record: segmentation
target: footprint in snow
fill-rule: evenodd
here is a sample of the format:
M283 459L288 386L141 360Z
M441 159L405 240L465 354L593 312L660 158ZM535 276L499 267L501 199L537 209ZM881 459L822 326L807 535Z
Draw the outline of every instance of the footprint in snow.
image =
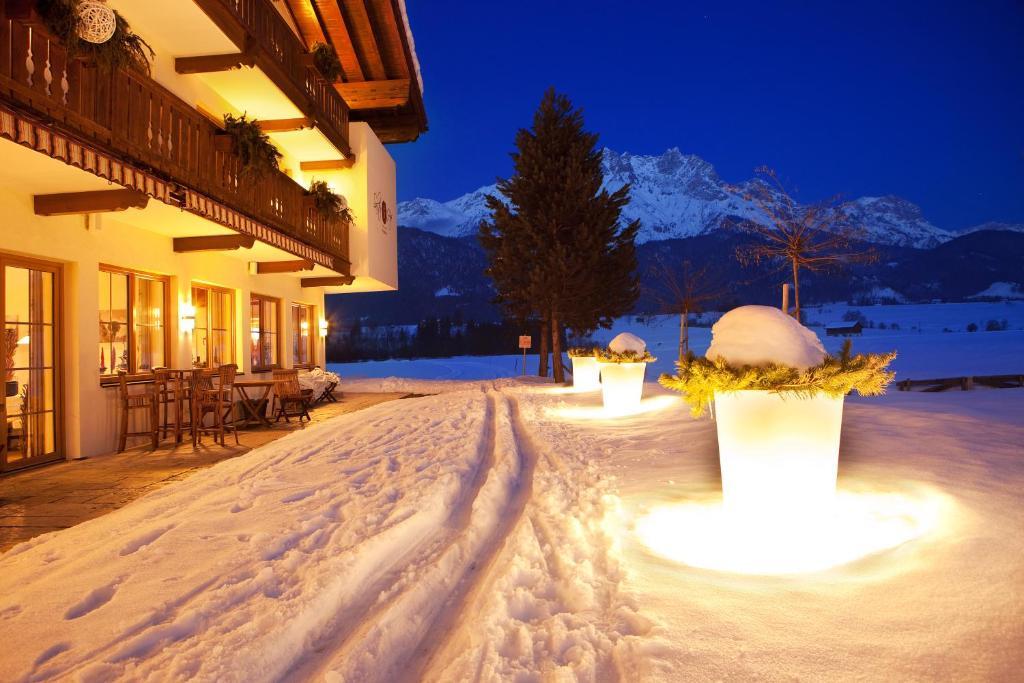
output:
M65 620L74 620L92 612L106 604L113 598L119 584L119 580L115 580L114 582L98 587L89 592L85 597L66 611L64 617Z
M151 544L173 528L174 524L162 527L152 529L136 537L130 541L123 547L119 553L122 557L130 555Z
M61 642L53 645L41 653L34 662L35 666L41 666L58 655L70 649L71 645L66 642Z
M316 493L316 489L306 489L308 490L299 491L288 495L281 499L282 503L286 504L300 501L309 497Z

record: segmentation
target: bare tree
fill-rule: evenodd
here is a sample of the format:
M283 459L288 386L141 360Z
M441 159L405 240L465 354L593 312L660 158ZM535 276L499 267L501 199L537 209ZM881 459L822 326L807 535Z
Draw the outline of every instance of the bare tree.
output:
M835 197L803 207L796 202L773 170L767 167L760 167L755 170L757 177L744 197L754 203L767 220L766 224L748 220L738 226L758 239L757 243L737 247L737 256L742 263L779 262L783 268L791 269L794 293L794 318L801 320L800 295L800 270L815 272L853 263L868 263L877 259L877 253L872 249L856 249L853 243L864 233L851 225L848 216L839 205L839 198Z
M681 363L689 351L688 338L688 314L702 312L706 304L720 298L728 292L728 288L710 274L710 263L696 269L688 258L677 264L671 264L659 257L651 267L652 274L658 285L651 289L663 312L680 315L680 322L678 358Z

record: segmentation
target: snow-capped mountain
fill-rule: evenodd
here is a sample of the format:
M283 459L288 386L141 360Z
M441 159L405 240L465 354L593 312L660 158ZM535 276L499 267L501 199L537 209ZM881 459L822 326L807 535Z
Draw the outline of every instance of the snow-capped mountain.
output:
M695 236L718 229L726 219L764 222L763 215L753 202L745 198L754 180L732 185L722 180L710 163L695 155L687 155L672 147L660 156L633 155L604 148L603 153L605 187L612 192L627 183L631 183L631 202L623 211L625 219L642 221L638 242ZM882 197L862 197L842 204L847 213L871 241L900 246L931 247L955 237L955 233L936 227L924 218L920 208L909 201L891 195ZM475 234L480 220L489 216L484 197L497 191L494 185L490 185L444 203L429 199L417 199L399 204L399 221L401 225L418 228L453 237Z

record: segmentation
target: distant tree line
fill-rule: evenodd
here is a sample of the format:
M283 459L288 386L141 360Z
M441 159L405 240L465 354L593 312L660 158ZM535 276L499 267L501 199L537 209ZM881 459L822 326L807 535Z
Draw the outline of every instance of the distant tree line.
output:
M500 355L520 353L518 339L520 335L531 335L536 351L540 328L540 322L524 323L509 320L498 322L464 322L447 318L433 318L420 321L416 326L381 326L356 324L340 332L332 333L327 342L327 362L349 362L371 360L428 358L467 355Z

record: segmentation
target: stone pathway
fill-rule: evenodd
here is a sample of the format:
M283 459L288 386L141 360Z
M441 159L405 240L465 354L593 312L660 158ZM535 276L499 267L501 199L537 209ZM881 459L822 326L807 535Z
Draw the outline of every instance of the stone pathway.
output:
M212 437L204 437L204 444L193 449L190 439L175 448L171 437L154 452L147 446L138 446L121 453L57 463L21 472L0 476L0 552L41 534L62 529L108 513L129 503L155 489L185 478L197 471L229 458L236 457L300 428L294 418L290 424L280 421L274 427L239 431L241 446L236 446L232 437L228 435L226 448L212 443ZM322 404L311 410L312 424L387 401L405 398L405 393L346 393L335 403Z

